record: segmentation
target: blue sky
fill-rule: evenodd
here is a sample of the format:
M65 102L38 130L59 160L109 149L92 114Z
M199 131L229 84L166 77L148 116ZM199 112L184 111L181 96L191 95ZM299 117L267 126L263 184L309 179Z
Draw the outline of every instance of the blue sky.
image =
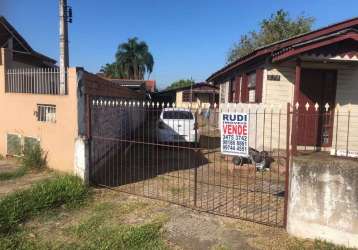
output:
M294 17L302 13L316 17L315 28L325 26L346 19L358 16L358 0L253 0L249 1L235 0L141 0L132 1L114 0L68 0L69 4L73 7L74 21L70 26L70 66L84 66L89 71L96 73L103 64L114 61L114 54L119 43L124 42L130 37L136 36L148 43L155 60L155 67L151 77L157 81L159 88L163 88L175 80L192 77L196 81L203 81L212 73L224 65L227 53L232 44L239 39L240 35L257 28L259 21L281 8L288 11ZM0 14L5 16L16 29L21 33L34 49L58 60L58 0L0 0Z

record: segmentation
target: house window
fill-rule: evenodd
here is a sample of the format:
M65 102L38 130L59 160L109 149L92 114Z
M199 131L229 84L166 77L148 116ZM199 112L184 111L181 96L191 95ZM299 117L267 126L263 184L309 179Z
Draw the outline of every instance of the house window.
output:
M235 80L234 78L230 80L229 89L229 102L234 102L235 98Z
M56 121L56 107L55 105L39 104L37 106L37 113L36 111L37 120L41 122L50 122L55 123Z
M20 156L22 153L22 147L21 136L17 134L7 134L7 155L16 156Z
M14 156L21 156L27 151L34 148L34 146L38 145L39 147L41 141L37 138L28 136L24 136L17 134L7 134L7 155Z
M239 78L238 84L237 82L238 86L236 88L236 100L237 102L241 102L242 100L241 92L242 86L243 77L241 75Z
M182 101L185 102L196 102L197 100L196 96L197 95L193 94L191 99L191 91L183 91L182 97Z
M226 83L222 84L220 84L220 103L225 103L226 89Z
M248 75L248 86L249 98L249 102L251 103L255 103L256 91L256 72L253 72Z

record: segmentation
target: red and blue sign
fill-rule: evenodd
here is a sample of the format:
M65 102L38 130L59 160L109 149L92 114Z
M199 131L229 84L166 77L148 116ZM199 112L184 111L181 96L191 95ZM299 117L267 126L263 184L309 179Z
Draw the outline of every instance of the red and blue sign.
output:
M249 117L247 113L230 113L222 112L221 115L221 153L229 155L248 156L249 154L249 122Z

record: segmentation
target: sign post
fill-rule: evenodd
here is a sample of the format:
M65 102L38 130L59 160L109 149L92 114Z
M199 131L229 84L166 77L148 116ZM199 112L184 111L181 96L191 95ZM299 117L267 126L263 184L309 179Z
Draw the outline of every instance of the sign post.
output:
M239 156L248 157L249 155L249 117L247 113L236 113L223 112L221 115L221 153L229 155L235 155Z

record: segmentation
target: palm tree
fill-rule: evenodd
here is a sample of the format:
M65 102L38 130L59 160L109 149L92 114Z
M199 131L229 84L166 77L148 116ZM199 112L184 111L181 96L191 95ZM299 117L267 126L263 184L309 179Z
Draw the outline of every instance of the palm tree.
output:
M115 62L113 63L108 63L105 65L101 67L100 72L102 72L103 73L105 77L112 78L128 78L126 74L122 68Z
M129 38L127 43L120 44L117 50L116 55L116 63L119 69L121 69L129 79L136 79L143 80L146 73L147 73L149 78L150 73L152 73L154 64L154 60L152 55L149 51L148 46L144 41L138 41L137 37Z

